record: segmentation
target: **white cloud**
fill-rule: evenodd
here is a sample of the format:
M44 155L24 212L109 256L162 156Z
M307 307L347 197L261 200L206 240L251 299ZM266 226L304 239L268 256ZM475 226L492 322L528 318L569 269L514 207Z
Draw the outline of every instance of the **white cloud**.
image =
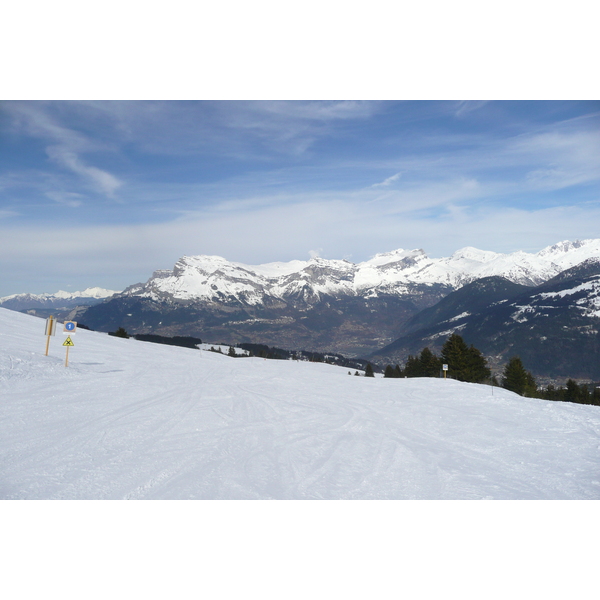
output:
M507 143L503 153L511 157L514 162L535 166L526 174L526 182L538 189L552 190L600 180L600 136L595 130L577 130L567 129L559 124L549 130L534 134L520 136Z
M44 194L48 197L58 203L74 208L78 207L82 205L82 200L84 197L82 194L70 192L53 191L49 191Z
M431 138L399 141L400 148L388 144L384 153L364 153L362 161L350 154L325 153L316 160L281 160L281 154L302 153L344 119L367 116L380 109L379 104L343 102L319 103L214 103L204 113L192 102L179 111L168 103L106 103L81 105L69 123L92 122L100 138L136 145L136 151L191 155L206 156L205 150L213 145L218 167L209 180L183 169L183 183L167 168L168 181L149 181L139 170L139 184L127 183L127 209L102 215L108 221L135 219L138 224L115 226L90 225L89 201L76 212L82 223L78 228L53 227L52 232L22 225L19 219L0 233L4 280L35 280L43 272L88 278L74 287L98 285L115 289L148 277L155 268L169 268L182 254L219 254L233 260L250 263L297 259L310 255L363 260L376 253L399 248L422 248L439 257L467 245L498 251L511 251L526 245L534 251L564 238L597 237L598 204L532 210L533 201L559 203L559 193L548 200L540 193L598 180L600 176L600 140L593 126L598 119L582 119L544 127L532 133L504 137L469 134ZM25 189L23 206L35 206L44 195L56 203L76 208L96 191L114 198L125 183L107 170L92 164L95 152L115 149L72 128L61 127L59 117L44 104L11 104L18 131L43 140L52 165L0 175L0 187L16 194ZM249 156L256 152L247 171L219 170L231 155ZM20 201L7 194L1 218L18 217L12 206L21 208ZM574 204L593 197L587 192L562 195L562 204ZM479 106L458 104L452 107L463 116ZM47 202L49 219L65 209ZM100 124L109 123L108 133L98 133Z
M403 173L399 172L387 178L383 181L379 183L372 185L371 187L375 188L380 187L387 187L398 180L401 176L402 174Z
M476 209L460 202L446 202L438 210L424 216L418 209L419 201L403 212L392 205L384 205L376 210L359 198L345 197L324 202L314 199L278 205L263 204L250 210L230 211L205 210L187 214L170 222L128 226L34 227L13 226L0 228L0 266L5 282L12 281L12 289L0 289L0 296L26 291L53 291L53 287L34 290L31 283L53 276L59 287L72 283L77 287L98 285L116 290L148 278L156 268L171 268L181 255L216 254L231 260L252 264L281 260L304 259L309 248L309 255L339 258L351 255L355 261L365 260L374 254L399 248L422 248L432 256L448 256L458 248L469 246L501 252L518 250L537 251L560 240L595 238L600 217L600 204L530 210L483 205ZM14 289L19 281L28 281L26 289Z
M107 172L92 166L88 166L83 163L77 154L62 146L49 146L46 150L48 156L59 164L90 180L95 188L110 197L114 197L115 191L124 184L111 174Z
M459 101L454 113L457 118L461 118L468 114L481 108L489 101Z
M106 171L94 166L86 164L80 157L82 153L101 150L106 150L106 146L90 139L76 130L64 127L59 124L47 114L42 103L18 103L6 103L3 108L13 116L15 128L25 130L30 136L53 141L50 145L46 147L46 152L49 158L57 164L79 175L96 189L109 197L113 197L115 192L122 184L120 180Z

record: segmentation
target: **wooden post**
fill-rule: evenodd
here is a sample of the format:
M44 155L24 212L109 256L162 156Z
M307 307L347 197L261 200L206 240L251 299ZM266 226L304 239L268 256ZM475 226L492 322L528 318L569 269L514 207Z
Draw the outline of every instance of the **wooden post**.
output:
M63 344L63 346L66 346L66 354L65 367L69 366L68 365L68 362L69 348L74 345L69 335Z
M53 325L53 319L54 319L52 315L50 315L49 319L47 322L47 339L45 355L48 356L49 349L49 345L50 337L52 333Z

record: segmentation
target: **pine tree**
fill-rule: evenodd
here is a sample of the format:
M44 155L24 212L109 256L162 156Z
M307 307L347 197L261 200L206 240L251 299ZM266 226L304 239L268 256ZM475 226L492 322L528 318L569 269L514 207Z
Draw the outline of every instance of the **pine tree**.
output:
M527 370L527 382L526 389L524 395L528 397L538 397L537 384L532 374Z
M418 358L411 355L409 355L405 364L404 373L406 377L417 377L421 376L421 367L420 362Z
M487 361L480 350L479 350L472 345L468 348L467 361L467 372L465 381L468 381L478 383L485 381L491 377L491 372L487 365Z
M448 365L449 375L455 379L464 380L462 378L467 369L467 357L468 349L462 337L457 334L452 334L443 345L441 353L442 362Z
M370 363L369 362L366 366L365 371L365 377L374 377L374 374L373 369Z
M564 401L574 402L578 402L580 399L580 389L576 382L572 379L569 379L566 384L566 391L564 397Z
M472 345L468 347L461 336L454 333L448 339L442 348L441 357L443 363L448 364L449 371L449 375L453 378L461 381L479 383L490 378L491 372L487 365L487 361L480 351Z
M130 337L126 330L122 327L119 327L114 333L113 335L116 337L126 338L128 339Z
M390 364L388 364L385 369L384 374L384 378L394 378L396 377L395 370Z
M442 366L439 358L428 349L426 346L421 352L419 359L422 376L427 377L438 377Z
M537 387L533 377L524 367L519 356L513 356L506 365L503 374L502 383L502 387L518 394L530 396L535 394Z
M409 356L405 366L404 375L408 377L438 377L441 369L441 360L426 347L423 349L418 357Z
M236 353L233 347L231 345L228 350L228 356L231 357L236 357Z

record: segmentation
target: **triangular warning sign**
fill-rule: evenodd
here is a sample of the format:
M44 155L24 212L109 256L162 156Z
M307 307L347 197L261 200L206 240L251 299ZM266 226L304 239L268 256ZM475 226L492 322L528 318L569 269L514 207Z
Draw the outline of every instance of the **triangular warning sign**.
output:
M63 344L63 346L74 346L74 344L70 337L71 336L68 336Z

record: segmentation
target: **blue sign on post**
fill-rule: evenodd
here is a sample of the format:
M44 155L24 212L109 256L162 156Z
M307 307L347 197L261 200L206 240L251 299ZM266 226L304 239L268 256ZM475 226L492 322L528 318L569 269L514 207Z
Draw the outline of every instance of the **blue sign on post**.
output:
M71 321L66 321L64 324L64 328L63 333L66 335L76 334L77 322Z

